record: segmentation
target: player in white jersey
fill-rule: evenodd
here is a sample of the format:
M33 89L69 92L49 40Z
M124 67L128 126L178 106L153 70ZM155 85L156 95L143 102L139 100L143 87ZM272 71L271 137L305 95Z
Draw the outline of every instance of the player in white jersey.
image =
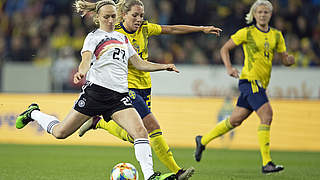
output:
M49 133L58 139L64 139L72 134L84 123L92 116L101 115L106 119L111 118L128 132L134 139L135 156L140 164L145 180L171 180L175 179L175 174L171 173L166 174L154 173L153 168L152 153L149 143L147 131L143 125L142 120L133 106L128 95L127 75L128 69L128 60L137 69L149 72L163 70L179 72L173 64L157 64L141 60L124 34L113 31L116 18L116 6L112 0L103 0L96 3L92 3L91 11L96 12L95 21L99 26L99 29L89 34L86 38L81 52L82 60L79 66L78 71L74 76L74 83L79 83L82 78L87 74L87 81L79 98L76 102L74 106L64 120L60 122L56 117L40 112L38 104L31 104L26 111L17 117L16 122L16 128L21 129L31 121L36 121ZM76 1L75 6L81 6L81 1Z
M115 31L111 32L106 32L100 29L98 29L90 33L89 33L85 40L81 53L88 51L93 52L93 57L91 61L91 66L87 74L87 80L93 83L121 93L128 92L127 73L128 75L128 58L136 54L136 52L131 45L126 36L120 33Z

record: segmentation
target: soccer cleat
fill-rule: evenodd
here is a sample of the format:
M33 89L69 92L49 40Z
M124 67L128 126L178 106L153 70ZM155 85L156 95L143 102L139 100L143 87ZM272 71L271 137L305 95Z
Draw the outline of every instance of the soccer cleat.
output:
M99 121L100 121L101 117L99 116L95 116L93 117L92 117L83 124L80 128L79 132L79 136L81 137L88 131L92 129L96 129L96 126Z
M176 180L188 180L194 173L195 169L192 167L191 167L185 170L183 169L181 169L176 173Z
M201 142L202 136L196 136L195 140L196 142L196 150L194 156L195 156L195 160L199 162L200 161L202 156L202 152L205 150L205 146L201 144Z
M19 129L23 128L26 125L30 122L34 120L31 117L31 112L34 110L40 110L38 105L34 103L30 105L29 105L28 109L19 115L16 120L16 128Z
M148 178L148 180L174 180L176 179L176 175L173 173L168 173L161 175L161 173L159 172L155 172L153 175Z
M263 166L262 169L262 173L265 174L273 173L282 171L283 169L284 171L284 167L281 165L276 165L271 161L266 164L268 165Z

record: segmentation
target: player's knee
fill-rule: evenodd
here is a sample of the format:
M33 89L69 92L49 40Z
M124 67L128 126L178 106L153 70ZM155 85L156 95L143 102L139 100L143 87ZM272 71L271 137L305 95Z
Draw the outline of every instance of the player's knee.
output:
M234 128L241 125L243 121L242 119L238 118L230 118L230 123Z
M268 115L270 114L266 115L263 117L262 116L261 122L262 124L266 124L271 125L272 121L272 114Z
M160 126L158 122L152 113L149 114L145 117L143 119L144 126L145 126L148 132L149 133L155 130L160 129Z
M135 129L135 133L133 135L134 139L139 138L148 138L148 135L147 131L145 127L141 126L142 127L136 127Z
M154 123L152 124L148 124L150 125L146 127L146 128L148 132L149 133L153 132L155 130L160 129L160 125L158 123Z
M230 124L234 127L240 126L242 123L243 122L235 122L231 123L230 121Z
M66 131L60 130L56 130L58 131L55 131L53 135L54 135L56 139L64 139L68 137L69 135Z

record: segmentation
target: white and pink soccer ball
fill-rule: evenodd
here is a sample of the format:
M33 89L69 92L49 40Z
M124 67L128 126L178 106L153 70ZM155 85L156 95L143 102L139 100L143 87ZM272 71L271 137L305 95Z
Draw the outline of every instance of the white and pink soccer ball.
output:
M113 167L112 172L111 170L110 180L138 180L138 173L136 169L132 164L128 163L119 163Z

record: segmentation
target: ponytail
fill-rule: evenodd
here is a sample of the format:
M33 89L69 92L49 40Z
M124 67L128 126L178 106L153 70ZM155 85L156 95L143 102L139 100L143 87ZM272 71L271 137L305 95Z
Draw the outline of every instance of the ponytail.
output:
M98 1L95 3L90 2L83 0L76 0L73 5L74 8L77 13L81 13L80 14L83 18L87 13L92 12L95 14L93 20L96 25L99 25L98 18L97 20L97 15L101 7L105 5L111 5L116 6L114 2L115 1L109 0L102 0Z

